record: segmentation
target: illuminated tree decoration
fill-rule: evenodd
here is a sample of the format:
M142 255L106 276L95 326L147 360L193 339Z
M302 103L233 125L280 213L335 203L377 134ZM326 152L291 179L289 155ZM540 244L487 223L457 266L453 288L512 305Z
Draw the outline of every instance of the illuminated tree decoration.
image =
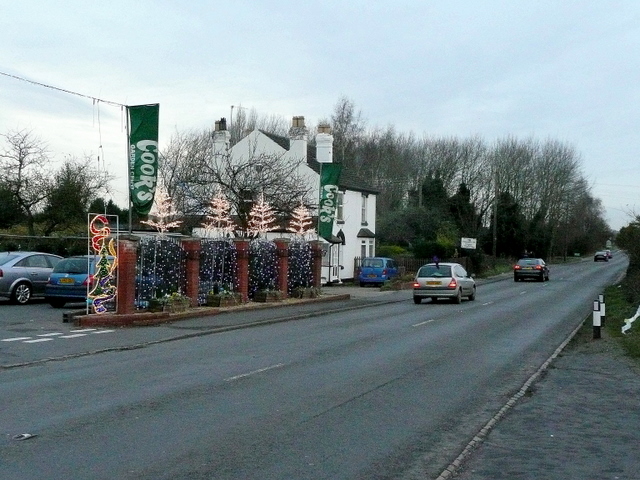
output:
M114 300L117 292L117 288L114 283L115 279L115 273L117 266L117 254L113 237L107 244L107 239L111 232L109 225L109 221L105 215L97 215L91 221L89 227L91 235L91 242L92 248L99 257L96 267L96 271L93 276L94 285L88 294L88 301L92 306L95 313L100 314L107 312L106 303Z
M275 216L272 208L268 203L264 201L264 197L262 194L259 201L252 208L249 216L248 231L250 234L259 235L273 230L276 228L275 221Z
M185 291L186 281L186 254L179 242L170 237L160 235L156 236L143 236L138 243L136 270L136 302L139 308L144 308L152 298L163 298L174 293L180 293Z
M157 230L163 236L170 228L176 228L181 225L182 221L176 220L171 221L170 219L176 216L177 212L175 211L170 197L164 188L160 188L156 191L154 206L151 212L151 214L157 218L157 221L151 220L142 221L140 222L151 226Z
M211 215L207 215L206 220L202 225L207 233L206 237L224 237L236 228L234 223L230 216L230 203L225 196L218 192L213 198L210 205L211 211Z
M308 209L302 202L300 205L294 209L288 229L288 231L293 233L303 238L305 238L315 232L312 219Z

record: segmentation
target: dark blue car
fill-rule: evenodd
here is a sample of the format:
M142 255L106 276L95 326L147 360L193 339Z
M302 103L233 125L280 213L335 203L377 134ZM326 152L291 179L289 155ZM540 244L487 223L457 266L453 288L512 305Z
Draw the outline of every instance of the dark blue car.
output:
M97 255L85 255L65 258L58 262L49 276L49 280L45 288L45 299L53 308L61 308L67 303L86 303L89 290L94 286L94 275L96 271L96 266L101 257ZM113 262L113 257L108 257L109 262Z

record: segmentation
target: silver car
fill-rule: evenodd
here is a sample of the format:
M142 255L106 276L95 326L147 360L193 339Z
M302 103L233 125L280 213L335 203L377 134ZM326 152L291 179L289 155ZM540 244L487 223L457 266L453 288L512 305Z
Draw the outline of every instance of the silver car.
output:
M415 278L413 289L413 299L416 304L421 303L422 299L429 298L434 302L439 298L444 298L449 299L458 304L461 303L463 297L467 298L472 301L476 298L476 286L475 281L459 263L431 263L420 267Z
M19 251L7 252L0 252L0 297L9 297L13 303L26 304L33 296L43 296L49 276L55 266L63 257L47 253Z

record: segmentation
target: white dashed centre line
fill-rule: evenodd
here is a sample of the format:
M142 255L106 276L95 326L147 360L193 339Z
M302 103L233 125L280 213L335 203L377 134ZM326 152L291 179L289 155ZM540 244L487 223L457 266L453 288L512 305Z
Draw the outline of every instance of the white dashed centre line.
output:
M39 339L27 340L23 342L26 343L37 343L51 341L54 339L52 338L41 338Z
M2 339L3 342L11 342L22 341L31 339L31 337L14 337L12 338Z
M226 378L225 381L228 381L227 382L236 380L256 374L261 373L266 371L284 366L285 365L281 363L279 364L273 365L271 366L256 370L243 374L238 375L231 377Z
M101 330L99 331L94 332L92 333L96 334L111 333L115 331L116 330Z
M88 334L82 333L78 333L80 334L66 335L65 335L57 337L57 338L61 338L68 339L80 337L86 336Z
M41 337L46 337L59 336L64 334L61 332L53 332L51 333L43 334L39 334L36 336Z
M433 319L431 319L429 320L412 325L414 327L416 327L424 325L436 321Z

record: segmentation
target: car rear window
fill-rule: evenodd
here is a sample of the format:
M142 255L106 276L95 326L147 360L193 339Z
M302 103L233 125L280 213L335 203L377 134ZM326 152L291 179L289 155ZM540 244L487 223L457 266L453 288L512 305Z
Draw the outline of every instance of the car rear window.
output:
M83 258L67 258L69 259L64 259L57 263L53 271L55 273L63 273L78 274L87 273L87 259Z
M536 265L540 262L536 259L521 259L518 261L518 265L523 266L532 265Z
M451 277L451 267L447 265L442 265L438 266L434 265L428 265L421 267L418 273L417 277Z
M7 253L3 254L0 254L0 265L4 265L10 261L18 257L18 255L11 254Z
M384 265L384 261L381 259L364 259L361 266L364 267L382 268Z

